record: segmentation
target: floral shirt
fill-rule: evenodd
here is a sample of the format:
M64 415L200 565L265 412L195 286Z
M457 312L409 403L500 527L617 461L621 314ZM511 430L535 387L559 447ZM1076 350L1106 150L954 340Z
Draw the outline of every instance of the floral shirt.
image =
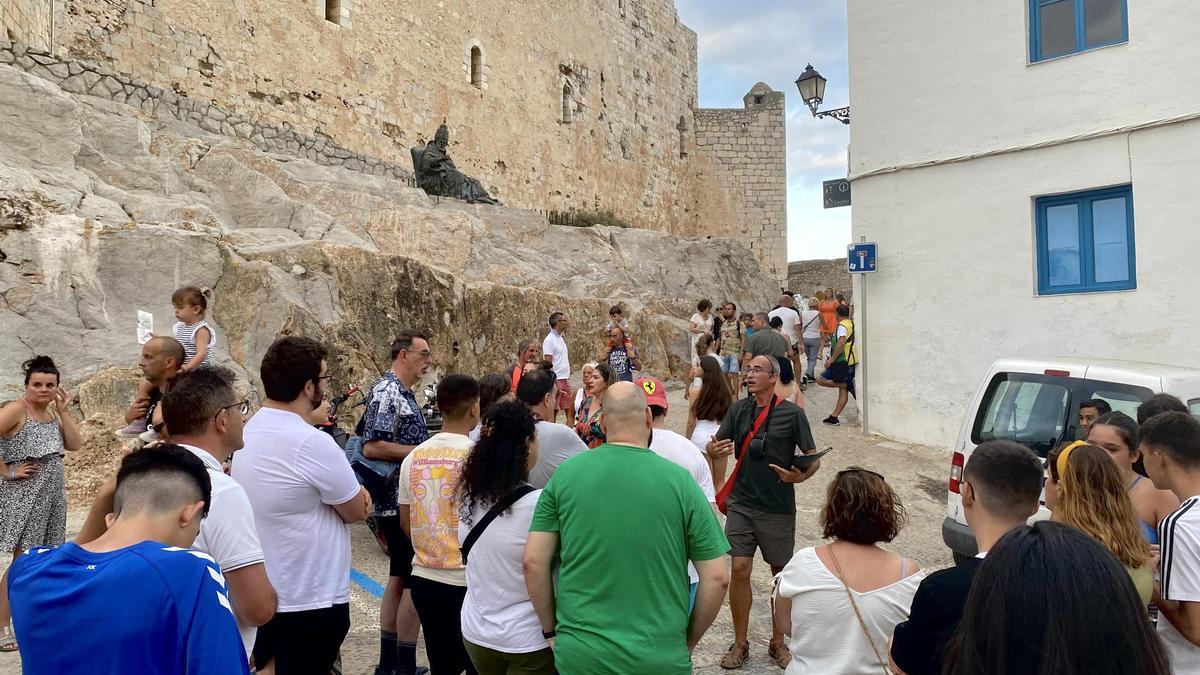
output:
M373 386L367 399L366 410L356 430L363 442L380 441L392 442L402 445L418 445L426 441L429 436L424 416L412 390L407 387L389 370ZM388 498L375 505L375 515L394 515L397 511L394 493L389 489ZM400 462L386 462L394 470L400 467Z

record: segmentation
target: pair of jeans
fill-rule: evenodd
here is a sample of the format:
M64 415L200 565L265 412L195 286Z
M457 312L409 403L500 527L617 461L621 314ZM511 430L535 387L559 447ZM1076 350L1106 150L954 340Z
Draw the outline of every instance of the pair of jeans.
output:
M821 346L821 339L819 338L804 338L803 341L806 360L806 375L809 380L815 379L814 370L819 357Z
M461 631L461 610L467 587L442 583L414 575L409 582L411 597L421 624L431 675L460 675L465 671L470 675L478 675L468 655Z

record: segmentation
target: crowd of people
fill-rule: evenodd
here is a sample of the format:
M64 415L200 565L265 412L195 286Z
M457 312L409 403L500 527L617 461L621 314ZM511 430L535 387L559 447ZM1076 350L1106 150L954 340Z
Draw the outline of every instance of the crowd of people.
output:
M434 364L434 346L420 330L400 330L390 346L390 366L369 389L353 436L344 448L326 431L332 354L310 337L283 336L268 347L258 370L264 399L240 387L232 371L209 363L216 333L203 320L207 293L181 288L174 337L155 336L142 347L140 382L120 435L138 439L97 493L76 540L67 543L62 455L82 445L56 365L44 355L25 363L23 397L0 408L0 541L14 558L0 585L0 650L21 650L25 673L332 673L350 626L351 523L370 521L389 557L389 576L380 601L378 675L690 673L692 652L728 600L734 637L719 666L738 670L751 659L752 569L758 553L775 579L766 658L794 673L1200 673L1200 514L1200 424L1179 400L1161 393L1142 403L1135 420L1098 399L1080 404L1083 438L1057 447L1045 460L1012 441L989 441L973 449L961 476L962 508L980 554L945 570L929 572L890 546L908 522L902 499L880 472L852 465L829 477L818 519L823 543L796 549L796 486L816 476L821 465L802 394L809 380L839 390L832 425L853 393L856 352L851 308L831 292L806 300L783 294L776 309L743 320L733 303L700 302L687 327L696 356L687 391L686 434L669 429L667 385L644 370L628 316L615 305L575 397L564 312L552 313L544 340L522 339L508 368L479 376L448 372L435 385L441 428L431 430L415 390ZM1044 492L1051 520L1028 525ZM380 486L364 484L359 464L386 476ZM418 666L417 642L423 638L428 666Z

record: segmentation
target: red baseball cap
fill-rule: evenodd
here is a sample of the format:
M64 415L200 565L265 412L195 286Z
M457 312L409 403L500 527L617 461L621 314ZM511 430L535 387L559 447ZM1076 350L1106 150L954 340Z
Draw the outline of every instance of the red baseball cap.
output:
M645 395L647 405L659 406L666 410L668 405L665 388L663 384L658 378L652 377L643 377L635 380L634 384L640 387L643 391Z

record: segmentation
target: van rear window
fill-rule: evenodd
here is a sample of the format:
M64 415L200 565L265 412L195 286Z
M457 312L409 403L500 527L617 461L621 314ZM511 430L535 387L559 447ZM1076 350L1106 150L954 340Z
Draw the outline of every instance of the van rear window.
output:
M1063 438L1070 404L1067 382L1060 378L1052 378L1036 375L1010 374L997 376L990 385L976 418L972 432L972 441L977 444L993 440L1012 440L1027 446L1043 458Z

